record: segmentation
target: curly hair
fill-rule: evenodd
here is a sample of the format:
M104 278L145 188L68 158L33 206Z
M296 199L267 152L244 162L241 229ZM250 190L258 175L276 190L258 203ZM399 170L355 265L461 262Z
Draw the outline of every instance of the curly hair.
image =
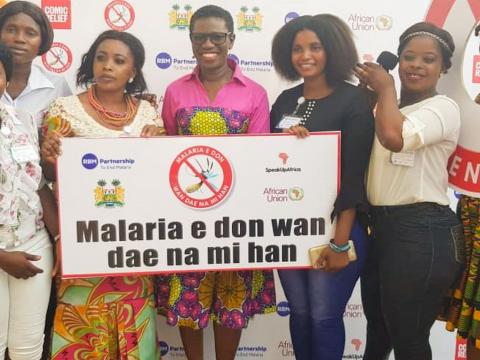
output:
M291 60L292 46L297 33L304 30L309 30L315 33L321 42L326 54L327 62L325 69L325 75L327 83L332 86L349 79L352 77L352 70L358 61L358 56L352 33L347 24L342 20L336 16L329 14L320 14L312 16L310 15L301 16L285 24L276 34L273 39L271 55L274 66L279 75L284 78L291 81L295 81L300 79L300 75L296 72Z
M399 45L396 53L400 56L401 53L410 40L418 34L418 36L423 35L430 36L438 42L441 51L443 67L445 72L452 66L451 58L452 58L455 48L454 40L449 32L440 28L433 24L428 22L419 22L406 29L401 35L399 39Z
M129 94L142 94L147 88L146 82L142 72L142 68L145 61L145 50L140 40L133 35L127 32L122 32L114 30L107 30L100 34L95 40L87 52L82 57L81 64L77 72L76 81L77 86L86 87L94 81L93 66L96 50L102 42L106 40L118 40L125 44L130 50L133 56L136 73L135 77L132 82L127 83L126 88L126 92Z

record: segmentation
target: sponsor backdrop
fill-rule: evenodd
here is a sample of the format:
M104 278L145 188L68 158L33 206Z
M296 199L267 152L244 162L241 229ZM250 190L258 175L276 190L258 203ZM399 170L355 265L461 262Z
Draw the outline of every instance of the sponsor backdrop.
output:
M456 191L478 194L480 144L474 136L479 133L474 120L479 118L480 107L475 106L472 100L480 90L480 60L478 56L478 40L472 35L476 20L480 17L479 0L370 0L353 2L348 0L325 0L320 2L305 0L246 0L241 2L232 0L212 1L230 10L235 20L236 42L231 55L240 65L245 74L262 84L267 89L271 102L288 84L280 81L274 72L270 58L270 46L273 35L284 23L300 15L326 12L336 14L347 22L354 33L360 57L364 61L374 60L382 50L395 51L399 34L409 25L426 18L446 27L455 37L457 49L453 68L443 82L440 88L461 103L464 127L458 152L449 168ZM52 48L39 62L49 70L64 75L74 90L74 75L82 55L100 31L110 28L131 31L143 41L147 54L145 71L150 91L158 95L159 102L168 83L193 69L195 65L188 38L188 23L193 12L208 1L192 0L153 1L141 0L37 0L33 2L42 6L55 27L55 42ZM278 286L278 314L255 319L243 335L237 358L289 359L294 357L288 331L288 305L285 301L280 286ZM344 359L361 359L364 348L365 325L359 293L357 288L345 312L347 335ZM465 359L465 344L459 344L455 355L455 336L443 330L443 324L436 324L432 336L434 359ZM184 358L184 353L176 329L168 329L160 318L159 335L164 359ZM206 352L213 353L210 331L206 338Z

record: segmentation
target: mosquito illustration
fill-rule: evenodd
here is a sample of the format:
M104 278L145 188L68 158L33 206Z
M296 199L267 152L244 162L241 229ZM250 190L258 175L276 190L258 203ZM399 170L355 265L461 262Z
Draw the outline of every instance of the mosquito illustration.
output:
M117 15L117 19L111 21L115 24L116 24L121 21L126 24L127 22L125 18L126 14L126 9L122 8L123 9L119 10L113 6L112 9L115 13Z
M201 177L199 182L191 185L187 186L185 190L188 193L193 193L201 189L202 185L204 184L205 180L213 178L219 175L217 174L212 172L213 165L213 161L211 161L208 157L207 160L206 168L205 170L196 158L195 160L201 171L200 174ZM216 190L217 190L215 186L213 184L209 184ZM197 174L196 177L198 177Z

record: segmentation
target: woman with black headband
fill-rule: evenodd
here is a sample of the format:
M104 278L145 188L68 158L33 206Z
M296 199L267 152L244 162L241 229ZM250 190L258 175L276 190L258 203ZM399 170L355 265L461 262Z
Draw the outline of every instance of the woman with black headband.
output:
M372 221L374 238L362 282L362 294L367 322L367 341L364 360L387 359L393 347L396 360L427 360L432 358L429 342L430 330L440 309L442 300L462 266L463 259L458 256L461 244L462 228L454 213L449 209L447 162L449 157L455 150L460 128L460 115L458 105L449 98L436 92L437 81L450 68L454 45L451 34L431 24L423 22L409 27L401 36L398 50L401 87L400 98L398 102L393 77L377 64L367 63L357 66L355 70L361 82L374 90L378 97L375 118L376 137L374 142L368 173L367 194L372 207Z

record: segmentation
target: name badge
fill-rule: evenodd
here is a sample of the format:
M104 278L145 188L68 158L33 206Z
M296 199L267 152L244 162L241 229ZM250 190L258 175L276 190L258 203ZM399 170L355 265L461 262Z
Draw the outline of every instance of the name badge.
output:
M17 146L12 146L11 151L12 156L14 160L18 163L23 163L31 161L35 161L39 160L39 155L38 153L32 145L19 145Z
M412 151L404 151L406 152L391 153L391 163L394 165L410 167L414 167L414 152Z
M299 116L291 115L284 115L281 120L277 125L276 128L283 129L287 129L293 126L295 126L299 124L303 118Z

